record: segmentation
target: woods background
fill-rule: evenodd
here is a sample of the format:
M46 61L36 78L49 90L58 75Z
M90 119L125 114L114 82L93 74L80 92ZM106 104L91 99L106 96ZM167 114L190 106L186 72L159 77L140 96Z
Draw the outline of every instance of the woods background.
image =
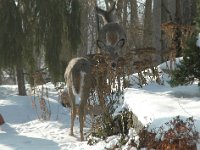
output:
M97 52L96 41L99 28L102 26L103 22L100 17L96 14L95 7L98 6L104 9L109 9L115 1L113 0L27 0L0 0L0 80L0 84L18 84L19 90L19 95L25 95L25 81L26 81L33 85L33 77L36 72L44 72L47 79L55 83L64 80L63 75L67 64L72 57L83 56ZM158 54L160 54L169 49L169 47L166 36L161 27L162 24L169 22L181 25L195 26L195 19L198 11L197 6L198 0L118 0L116 6L117 11L116 12L120 23L126 31L127 37L127 42L125 50L125 53L129 53L138 49L147 48L155 48ZM176 47L177 52L177 56L181 56L181 46ZM181 35L177 32L175 40L178 40ZM162 57L157 57L158 63L162 61Z

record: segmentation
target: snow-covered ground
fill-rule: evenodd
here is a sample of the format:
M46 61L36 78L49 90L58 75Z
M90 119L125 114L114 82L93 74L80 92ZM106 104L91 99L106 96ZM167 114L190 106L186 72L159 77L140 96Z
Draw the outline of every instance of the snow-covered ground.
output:
M78 120L76 120L75 127L75 136L69 136L70 124L70 110L61 106L61 105L58 101L58 92L54 89L53 85L49 83L47 86L49 90L49 100L51 113L51 117L50 121L39 121L35 110L32 106L32 100L30 96L17 96L17 86L13 85L14 86L6 85L0 86L0 114L2 114L6 123L0 127L0 150L61 150L79 149L86 150L91 149L102 150L114 141L115 137L111 137L109 142L102 141L92 146L87 145L87 141L81 142L79 140L79 127ZM159 127L169 120L178 115L182 116L183 118L193 116L195 120L195 125L198 132L200 132L200 89L196 84L172 88L166 83L163 85L159 85L153 82L142 88L133 87L131 88L125 89L124 104L123 106L127 107L134 112L140 121L144 124L151 122L153 127ZM85 128L85 132L87 132L89 128ZM199 150L200 150L200 144L197 144Z

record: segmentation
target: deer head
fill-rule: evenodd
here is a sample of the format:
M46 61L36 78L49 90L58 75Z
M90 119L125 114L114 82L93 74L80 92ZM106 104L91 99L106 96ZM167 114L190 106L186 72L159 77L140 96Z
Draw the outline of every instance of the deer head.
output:
M125 32L122 27L117 21L113 12L114 12L115 8L115 3L112 8L110 10L106 11L103 10L97 7L96 9L98 14L102 17L104 21L104 25L103 26L99 31L97 43L97 47L100 49L101 53L104 53L109 55L110 60L109 64L110 63L112 68L115 68L117 64L118 58L123 55L122 50L123 46L124 47L126 40L126 36Z

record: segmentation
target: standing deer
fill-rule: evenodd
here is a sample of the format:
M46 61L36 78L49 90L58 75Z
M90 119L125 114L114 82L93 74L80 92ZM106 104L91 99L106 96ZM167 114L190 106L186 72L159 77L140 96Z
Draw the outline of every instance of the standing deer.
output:
M118 59L123 56L123 53L122 48L124 47L126 40L126 35L121 25L117 22L116 18L113 13L115 7L115 3L112 8L108 11L105 11L97 7L96 9L98 14L103 18L105 24L99 32L97 43L97 47L100 49L101 53L104 53L109 55L110 57L110 63L112 68L115 68L117 65Z
M89 97L91 89L95 87L96 85L95 80L96 82L95 76L92 72L94 66L93 64L89 59L81 57L79 57L71 60L68 65L65 72L64 77L67 85L69 97L70 98L71 114L71 127L70 134L73 135L73 129L75 117L77 112L78 112L79 118L80 128L80 138L82 142L84 139L83 133L84 119L85 111L87 103L87 100ZM123 47L125 43L126 37L125 33L121 26L116 22L114 22L113 15L113 13L115 5L113 5L113 6L109 11L105 11L97 7L96 9L98 14L102 16L106 23L99 32L98 40L97 41L97 45L101 52L108 55L110 59L108 63L111 67L115 68L117 64L117 61L121 54L122 48ZM78 111L77 110L77 103L78 105Z

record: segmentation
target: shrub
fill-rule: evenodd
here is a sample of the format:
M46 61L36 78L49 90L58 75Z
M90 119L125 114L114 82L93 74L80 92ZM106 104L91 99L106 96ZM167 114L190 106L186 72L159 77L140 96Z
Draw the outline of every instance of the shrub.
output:
M197 80L199 84L200 82L200 48L196 46L196 41L197 39L195 34L191 39L188 40L188 48L185 49L184 52L183 60L179 62L181 63L179 64L178 64L176 69L172 72L172 76L170 81L169 82L170 85L173 86L184 85L191 84L195 81Z
M194 119L191 117L186 119L186 121L184 121L178 116L164 124L168 127L168 130L166 131L163 126L159 127L159 130L150 130L149 127L145 127L140 131L139 136L139 144L137 148L143 148L160 150L164 149L165 150L169 149L172 150L178 150L176 149L183 150L188 150L188 149L192 150L196 150L196 144L199 138L199 134L196 130L194 123Z

